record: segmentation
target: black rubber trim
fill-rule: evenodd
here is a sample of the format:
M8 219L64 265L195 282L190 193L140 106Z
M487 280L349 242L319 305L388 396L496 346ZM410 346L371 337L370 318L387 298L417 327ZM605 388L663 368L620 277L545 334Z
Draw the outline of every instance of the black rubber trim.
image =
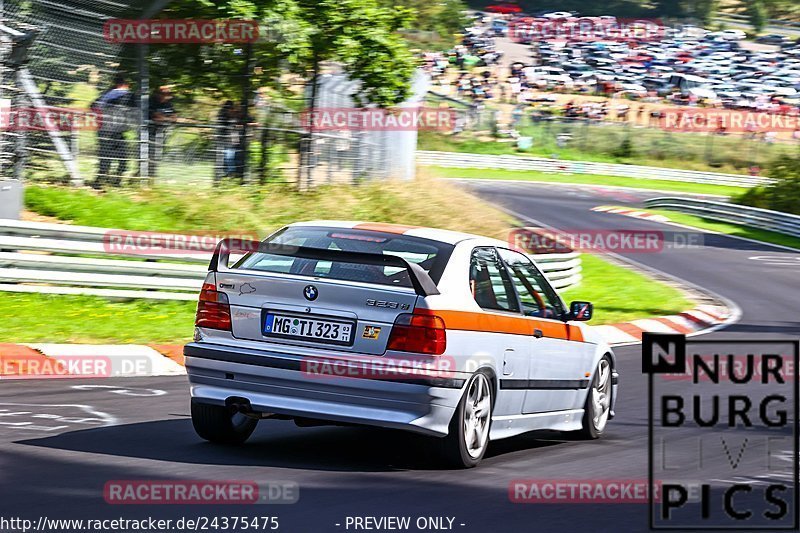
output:
M277 357L266 354L251 354L190 345L184 345L183 356L191 357L271 368L275 368L285 370L298 371L302 370L301 360ZM385 381L409 384L458 389L463 387L467 380L458 378L433 377L395 378L385 376L362 376L348 379L365 379L379 381Z
M435 295L440 293L436 285L425 270L417 264L411 263L399 256L388 254L378 254L282 245L256 241L243 241L239 239L224 239L217 244L209 266L209 272L227 271L228 259L231 251L257 252L261 253L326 261L335 261L382 266L391 266L405 269L409 275L409 279L416 293L421 296ZM225 265L221 270L220 265Z
M274 368L286 370L301 371L301 361L294 359L288 359L266 355L257 355L218 349L202 347L190 345L185 345L183 351L184 356L194 357L207 359Z
M585 389L589 386L589 379L575 380L547 380L541 379L537 380L517 379L500 379L500 389L549 390L562 390Z

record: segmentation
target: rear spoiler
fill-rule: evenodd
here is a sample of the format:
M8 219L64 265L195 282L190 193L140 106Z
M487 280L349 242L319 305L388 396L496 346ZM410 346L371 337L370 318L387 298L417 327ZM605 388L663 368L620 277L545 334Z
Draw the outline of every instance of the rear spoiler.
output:
M405 269L408 273L410 281L416 293L421 296L426 296L440 294L436 285L425 270L418 265L407 261L400 256L314 248L308 247L284 245L251 240L233 239L228 238L221 241L217 244L209 266L209 272L227 272L231 270L228 266L230 252L264 253L298 258L328 261L333 261L382 266L390 266Z

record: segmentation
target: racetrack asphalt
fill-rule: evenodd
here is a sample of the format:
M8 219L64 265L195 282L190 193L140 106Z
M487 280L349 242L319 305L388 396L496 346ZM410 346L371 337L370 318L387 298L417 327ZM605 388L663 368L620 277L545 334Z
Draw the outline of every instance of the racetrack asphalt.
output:
M289 421L262 421L251 439L241 448L224 448L201 441L194 433L189 416L188 384L185 377L19 380L2 382L0 389L0 517L49 518L165 518L229 516L278 516L281 532L356 531L346 523L348 516L399 516L422 517L453 517L452 530L468 532L589 531L647 531L647 504L576 503L516 504L509 500L509 484L516 479L605 480L647 481L647 378L643 375L640 346L616 348L620 385L616 416L602 439L584 443L553 432L529 434L491 444L487 457L478 468L462 471L439 469L428 455L425 438L395 431L342 427L299 428ZM628 259L697 285L737 304L742 311L739 322L701 338L762 340L767 339L796 339L800 334L800 253L719 235L705 234L702 248L625 255ZM598 204L637 205L655 193L588 186L565 186L471 180L463 184L484 198L520 215L561 229L683 230L650 221L591 211ZM291 481L299 484L299 502L285 505L109 505L102 492L107 481L146 479ZM730 477L723 460L717 467L720 480ZM687 427L677 434L690 439L697 431Z

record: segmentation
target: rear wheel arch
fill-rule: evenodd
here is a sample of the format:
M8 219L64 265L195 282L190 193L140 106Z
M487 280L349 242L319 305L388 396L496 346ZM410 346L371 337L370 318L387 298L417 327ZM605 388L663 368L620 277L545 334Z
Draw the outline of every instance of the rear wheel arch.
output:
M492 398L492 404L493 408L496 403L499 390L499 382L496 371L490 366L482 366L473 373L482 373L486 375L488 379L491 386ZM466 394L466 387L463 393ZM470 380L466 380L467 382Z
M482 459L488 446L492 415L496 395L495 391L497 386L494 371L489 367L482 367L471 373L465 383L463 392L453 415L449 423L447 435L438 440L440 455L446 465L458 468L470 468L476 466ZM486 399L490 400L487 406Z
M481 366L471 373L469 377L465 379L459 399L459 403L468 392L468 385L471 379L475 374L480 373L486 375L490 385L492 395L491 399L492 409L496 405L498 392L499 392L499 381L497 377L497 374L491 366ZM450 420L454 417L458 416L458 409L456 409L453 414Z

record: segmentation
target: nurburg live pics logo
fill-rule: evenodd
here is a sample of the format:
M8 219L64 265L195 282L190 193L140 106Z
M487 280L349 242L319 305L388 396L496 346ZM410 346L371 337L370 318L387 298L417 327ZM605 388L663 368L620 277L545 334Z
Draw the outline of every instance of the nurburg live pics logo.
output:
M650 529L658 530L796 530L798 526L798 488L800 481L798 466L798 360L800 356L800 340L687 340L685 335L644 333L642 344L642 370L648 377L648 479L650 495L655 485L662 489L659 501L649 498ZM676 375L690 376L691 381L675 379Z

